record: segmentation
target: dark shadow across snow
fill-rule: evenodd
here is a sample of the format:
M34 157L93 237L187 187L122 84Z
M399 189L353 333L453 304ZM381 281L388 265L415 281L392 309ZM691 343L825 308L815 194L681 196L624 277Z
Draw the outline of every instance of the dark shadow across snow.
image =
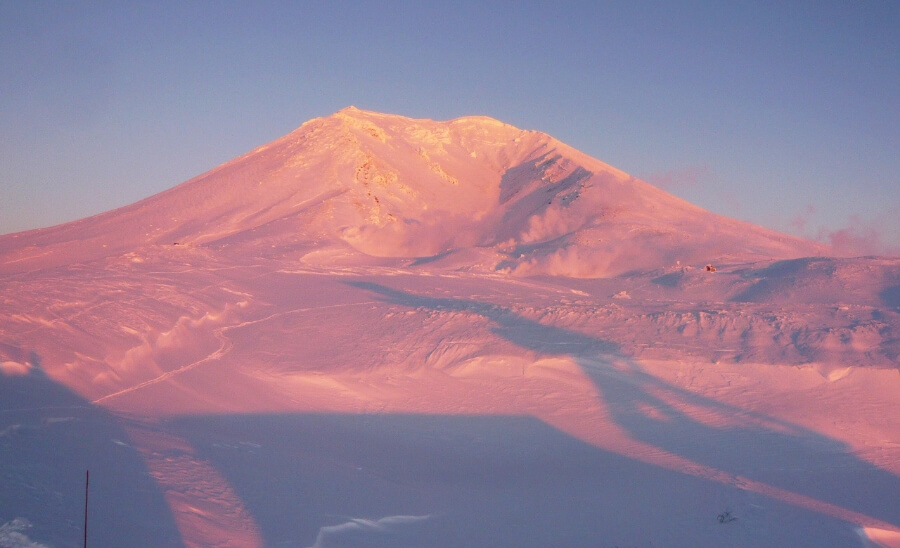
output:
M183 547L179 532L162 494L146 468L139 452L132 448L118 418L91 404L44 375L38 367L33 367L29 374L21 376L0 376L0 526L16 518L24 518L33 525L25 533L32 542L53 547L82 546L85 496L85 472L90 469L89 547ZM32 366L39 364L39 359L32 357Z
M752 493L656 467L595 448L531 417L461 417L418 415L280 415L185 416L165 424L168 430L187 440L222 473L255 518L268 546L434 548L649 546L849 546L857 539L847 524ZM739 519L726 526L717 522L717 515L728 509ZM368 526L347 527L362 521Z
M649 464L590 445L533 418L524 416L461 416L382 414L264 414L181 417L162 426L189 442L225 476L261 528L267 546L518 547L575 546L847 546L859 544L855 525L835 516L779 500L727 482L717 482ZM616 423L633 438L733 476L746 478L900 527L900 478L854 457L842 443L795 425L729 406L663 382L620 355L614 343L580 333L541 324L500 306L470 300L426 297L368 282L351 283L393 304L435 310L465 311L489 318L497 335L540 355L573 357L597 386ZM717 427L691 417L684 409L730 420L731 427ZM612 358L630 367L626 373L606 365ZM736 520L720 524L717 516L728 511ZM654 419L645 412L648 407L658 411Z

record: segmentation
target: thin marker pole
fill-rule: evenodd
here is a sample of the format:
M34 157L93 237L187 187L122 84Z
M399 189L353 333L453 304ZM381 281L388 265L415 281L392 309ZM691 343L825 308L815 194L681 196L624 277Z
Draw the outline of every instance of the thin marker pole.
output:
M84 548L87 548L88 530L88 506L89 484L89 470L86 470L85 495L85 502L84 525Z

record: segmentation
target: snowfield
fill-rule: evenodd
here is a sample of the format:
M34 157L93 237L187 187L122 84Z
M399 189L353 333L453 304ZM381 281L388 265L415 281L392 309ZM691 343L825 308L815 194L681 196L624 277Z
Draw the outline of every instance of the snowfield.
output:
M833 258L825 247L705 212L544 135L478 116L440 123L350 109L322 118L178 187L128 207L56 227L0 237L0 546L81 546L85 471L91 470L90 546L492 547L900 546L900 258Z

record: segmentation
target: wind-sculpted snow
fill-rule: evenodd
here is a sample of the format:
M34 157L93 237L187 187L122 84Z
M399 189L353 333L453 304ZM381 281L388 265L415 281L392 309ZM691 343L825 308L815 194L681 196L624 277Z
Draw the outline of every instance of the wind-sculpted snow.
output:
M317 535L315 544L308 548L325 548L337 546L361 546L374 547L381 546L395 548L418 546L421 541L415 539L409 542L402 540L403 529L413 527L430 518L430 516L389 516L375 520L359 518L354 518L338 525L322 527Z
M91 530L97 546L432 546L436 547L657 546L900 546L900 414L894 412L900 393L900 258L829 258L820 246L705 212L548 137L478 116L436 123L350 109L305 123L298 130L177 187L126 208L58 227L0 238L0 524L26 518L34 527L8 531L19 544L70 546L80 542L84 470L90 468L97 506Z

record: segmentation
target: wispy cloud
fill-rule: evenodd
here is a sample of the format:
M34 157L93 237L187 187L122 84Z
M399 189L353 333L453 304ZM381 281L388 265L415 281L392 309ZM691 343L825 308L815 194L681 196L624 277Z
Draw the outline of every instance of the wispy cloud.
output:
M642 179L658 188L676 195L703 207L708 208L714 212L738 218L743 218L744 212L744 197L733 189L716 181L719 179L710 167L706 165L694 165L680 169L676 169L648 174Z
M785 228L797 235L829 244L836 256L900 255L900 242L891 242L889 236L891 224L897 222L888 214L869 216L857 214L850 215L848 225L837 228L822 227L815 219L818 209L815 205L809 204L788 222Z
M663 190L672 191L694 188L703 184L710 175L711 171L709 167L705 165L698 165L676 170L672 170L650 174L643 178L645 181Z
M798 233L803 234L807 232L810 222L817 210L815 206L809 203L802 211L789 222L790 227Z
M875 255L900 255L900 246L890 244L883 239L882 225L878 219L865 219L859 215L851 215L849 226L835 230L819 229L815 238L830 244L837 255L846 256Z

